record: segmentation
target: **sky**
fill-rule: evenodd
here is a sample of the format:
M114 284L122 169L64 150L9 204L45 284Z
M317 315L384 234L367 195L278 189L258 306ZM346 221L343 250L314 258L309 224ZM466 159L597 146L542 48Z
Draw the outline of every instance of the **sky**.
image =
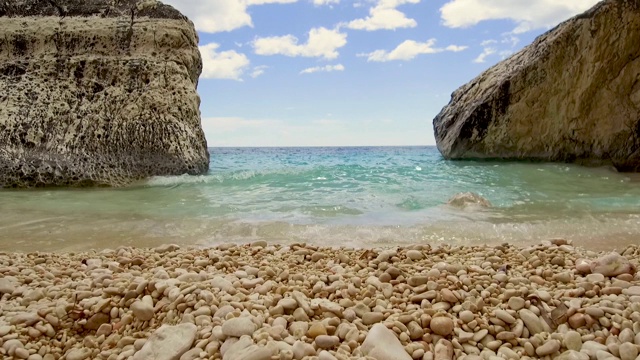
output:
M563 21L592 7L598 0L163 0L191 18L198 32L203 63L203 70L198 86L201 103L202 124L209 146L372 146L435 145L432 120L449 101L452 92L490 67L531 43L537 36Z

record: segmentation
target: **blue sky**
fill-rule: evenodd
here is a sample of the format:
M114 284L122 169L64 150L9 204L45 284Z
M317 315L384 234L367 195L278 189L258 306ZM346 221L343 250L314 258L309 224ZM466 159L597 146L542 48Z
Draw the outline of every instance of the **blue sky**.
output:
M350 146L373 145L434 145L432 119L449 101L451 92L489 67L530 43L537 36L560 22L593 6L598 0L165 0L193 20L199 33L204 67L198 90L201 97L202 122L209 146Z

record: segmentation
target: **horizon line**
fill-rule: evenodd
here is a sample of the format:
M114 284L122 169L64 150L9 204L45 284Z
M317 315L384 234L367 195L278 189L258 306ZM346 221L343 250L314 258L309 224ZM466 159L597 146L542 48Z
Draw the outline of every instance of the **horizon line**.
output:
M347 148L368 147L372 147L381 148L386 147L391 148L396 147L436 147L437 145L433 145L429 144L425 145L283 145L279 146L273 145L266 146L244 145L223 145L213 146L208 144L206 148Z

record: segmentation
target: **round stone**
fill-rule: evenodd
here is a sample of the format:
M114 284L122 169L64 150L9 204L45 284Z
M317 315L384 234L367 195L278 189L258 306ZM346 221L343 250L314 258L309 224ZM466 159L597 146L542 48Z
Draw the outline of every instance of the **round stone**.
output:
M442 316L440 317L436 317L431 320L430 325L431 330L436 334L441 336L445 336L450 335L453 331L454 325L452 319L448 317Z

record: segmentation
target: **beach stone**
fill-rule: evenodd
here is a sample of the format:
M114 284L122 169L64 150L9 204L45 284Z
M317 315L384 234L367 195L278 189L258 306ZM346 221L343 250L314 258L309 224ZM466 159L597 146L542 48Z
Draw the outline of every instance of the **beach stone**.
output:
M459 313L459 319L466 323L468 323L474 320L475 318L475 316L473 312L468 310L464 310Z
M640 296L640 286L630 286L622 291L623 294L629 296Z
M634 273L634 269L627 258L615 252L612 252L608 254L600 257L591 264L591 269L592 273L596 273L604 275L606 277L611 277L616 276L627 273L632 274Z
M29 356L29 351L23 348L17 348L14 353L14 357L18 359L27 359ZM67 359L75 360L73 358L67 357ZM84 358L80 359L75 359L78 360L84 360Z
M503 321L508 324L512 324L516 322L516 320L514 317L504 310L500 309L494 311L497 318Z
M632 343L636 340L634 339L635 335L633 329L626 328L622 330L618 336L619 342L623 343L627 342Z
M235 290L235 289L232 283L226 279L220 276L216 276L211 280L210 281L211 286L227 292L230 292L230 290Z
M379 323L372 326L360 348L363 354L363 355L371 357L377 360L412 360L412 358L405 350L393 331L389 330L385 325Z
M12 328L10 325L3 325L1 326L0 327L0 337L4 337L6 335L10 332L11 332Z
M102 325L109 322L110 318L108 314L100 313L95 313L97 314L92 315L87 321L84 326L85 329L90 330L97 330Z
M227 319L222 325L222 330L223 334L227 336L240 337L244 335L248 335L251 336L257 329L257 325L248 317L236 317L238 318Z
M415 250L408 250L406 253L407 257L412 260L414 261L418 261L423 259L423 255L421 251Z
M19 340L15 339L10 339L5 341L2 345L2 348L7 351L6 352L7 354L12 355L14 354L16 349L22 348L24 347L23 343Z
M175 244L163 244L153 249L157 253L162 254L175 251L180 249L180 246L179 246Z
M326 350L322 350L319 354L318 356L318 360L337 360L337 358L327 351Z
M384 314L377 312L368 312L364 314L363 313L362 320L363 324L368 325L378 323L384 320Z
M317 346L322 349L330 349L336 346L340 343L340 338L336 336L323 335L319 335L314 340Z
M317 322L312 324L307 332L307 336L313 339L314 339L318 336L325 335L327 335L327 331L324 325L320 322Z
M608 351L608 350L607 346L594 341L585 341L583 343L580 351L583 352L587 351L588 352L595 355L598 351Z
M134 317L142 321L147 321L152 319L154 315L153 299L150 295L145 295L142 300L134 302L130 307L133 313Z
M202 351L202 349L198 348L194 348L186 352L181 356L179 360L194 360L200 358L200 354Z
M23 312L16 315L15 315L9 319L9 323L12 325L23 324L27 326L30 326L42 320L42 319L38 314L34 313L27 312Z
M577 272L583 274L587 274L591 273L591 262L585 259L577 259L575 262L575 268Z
M554 280L555 280L562 283L569 283L573 280L573 276L571 272L567 271L553 275L555 276L553 276Z
M452 360L454 355L453 347L451 342L445 339L439 339L434 348L434 360Z
M283 309L290 311L293 310L298 306L298 302L295 299L291 298L282 298L277 304L283 307Z
M604 282L606 278L605 277L603 274L597 273L593 273L595 274L589 274L586 276L586 280L591 283L599 283Z
M183 323L175 326L163 325L154 332L148 339L140 350L133 355L133 360L177 360L186 352L190 349L195 339L197 331L196 325L189 323Z
M636 345L632 343L626 342L623 343L619 345L619 355L621 360L633 360L637 358L638 356L638 349Z
M580 352L573 350L567 350L561 354L555 359L558 360L590 360L590 356L586 353Z
M426 284L429 280L429 279L427 276L417 275L409 278L407 282L410 286L414 286L415 287Z
M312 314L313 312L310 308L309 301L306 295L299 291L293 291L292 294L292 298L296 300L298 304L298 306L304 310L307 314L308 315Z
M305 357L306 356L311 356L316 355L316 351L312 345L304 342L302 341L297 341L293 344L292 348L294 359L299 360Z
M273 351L267 347L252 344L242 348L230 349L226 351L223 357L223 360L270 360L272 355L273 355Z
M499 356L505 359L519 359L520 357L518 354L511 349L505 346L503 346L499 348L497 352L498 356Z
M563 343L566 348L570 350L580 351L580 350L582 346L582 340L581 336L578 332L574 331L568 331L565 335L564 334Z
M513 310L518 311L523 308L524 308L525 304L525 300L524 299L520 297L515 296L510 298L509 297L508 304L509 308Z
M543 332L544 328L541 322L542 320L536 315L528 309L522 309L518 311L519 317L524 323L527 328L531 334L537 334Z
M84 360L90 357L92 353L90 349L86 348L83 348L79 349L73 349L71 350L65 355L67 360Z
M555 353L560 350L561 346L561 343L557 340L547 340L543 345L539 346L536 350L536 354L540 356L544 356L551 355Z
M586 325L586 320L584 314L580 313L576 313L574 314L568 318L568 322L570 326L574 329L578 329Z
M439 317L432 318L430 325L430 329L436 334L441 336L445 336L450 335L453 331L454 325L452 319L448 317L443 316Z

